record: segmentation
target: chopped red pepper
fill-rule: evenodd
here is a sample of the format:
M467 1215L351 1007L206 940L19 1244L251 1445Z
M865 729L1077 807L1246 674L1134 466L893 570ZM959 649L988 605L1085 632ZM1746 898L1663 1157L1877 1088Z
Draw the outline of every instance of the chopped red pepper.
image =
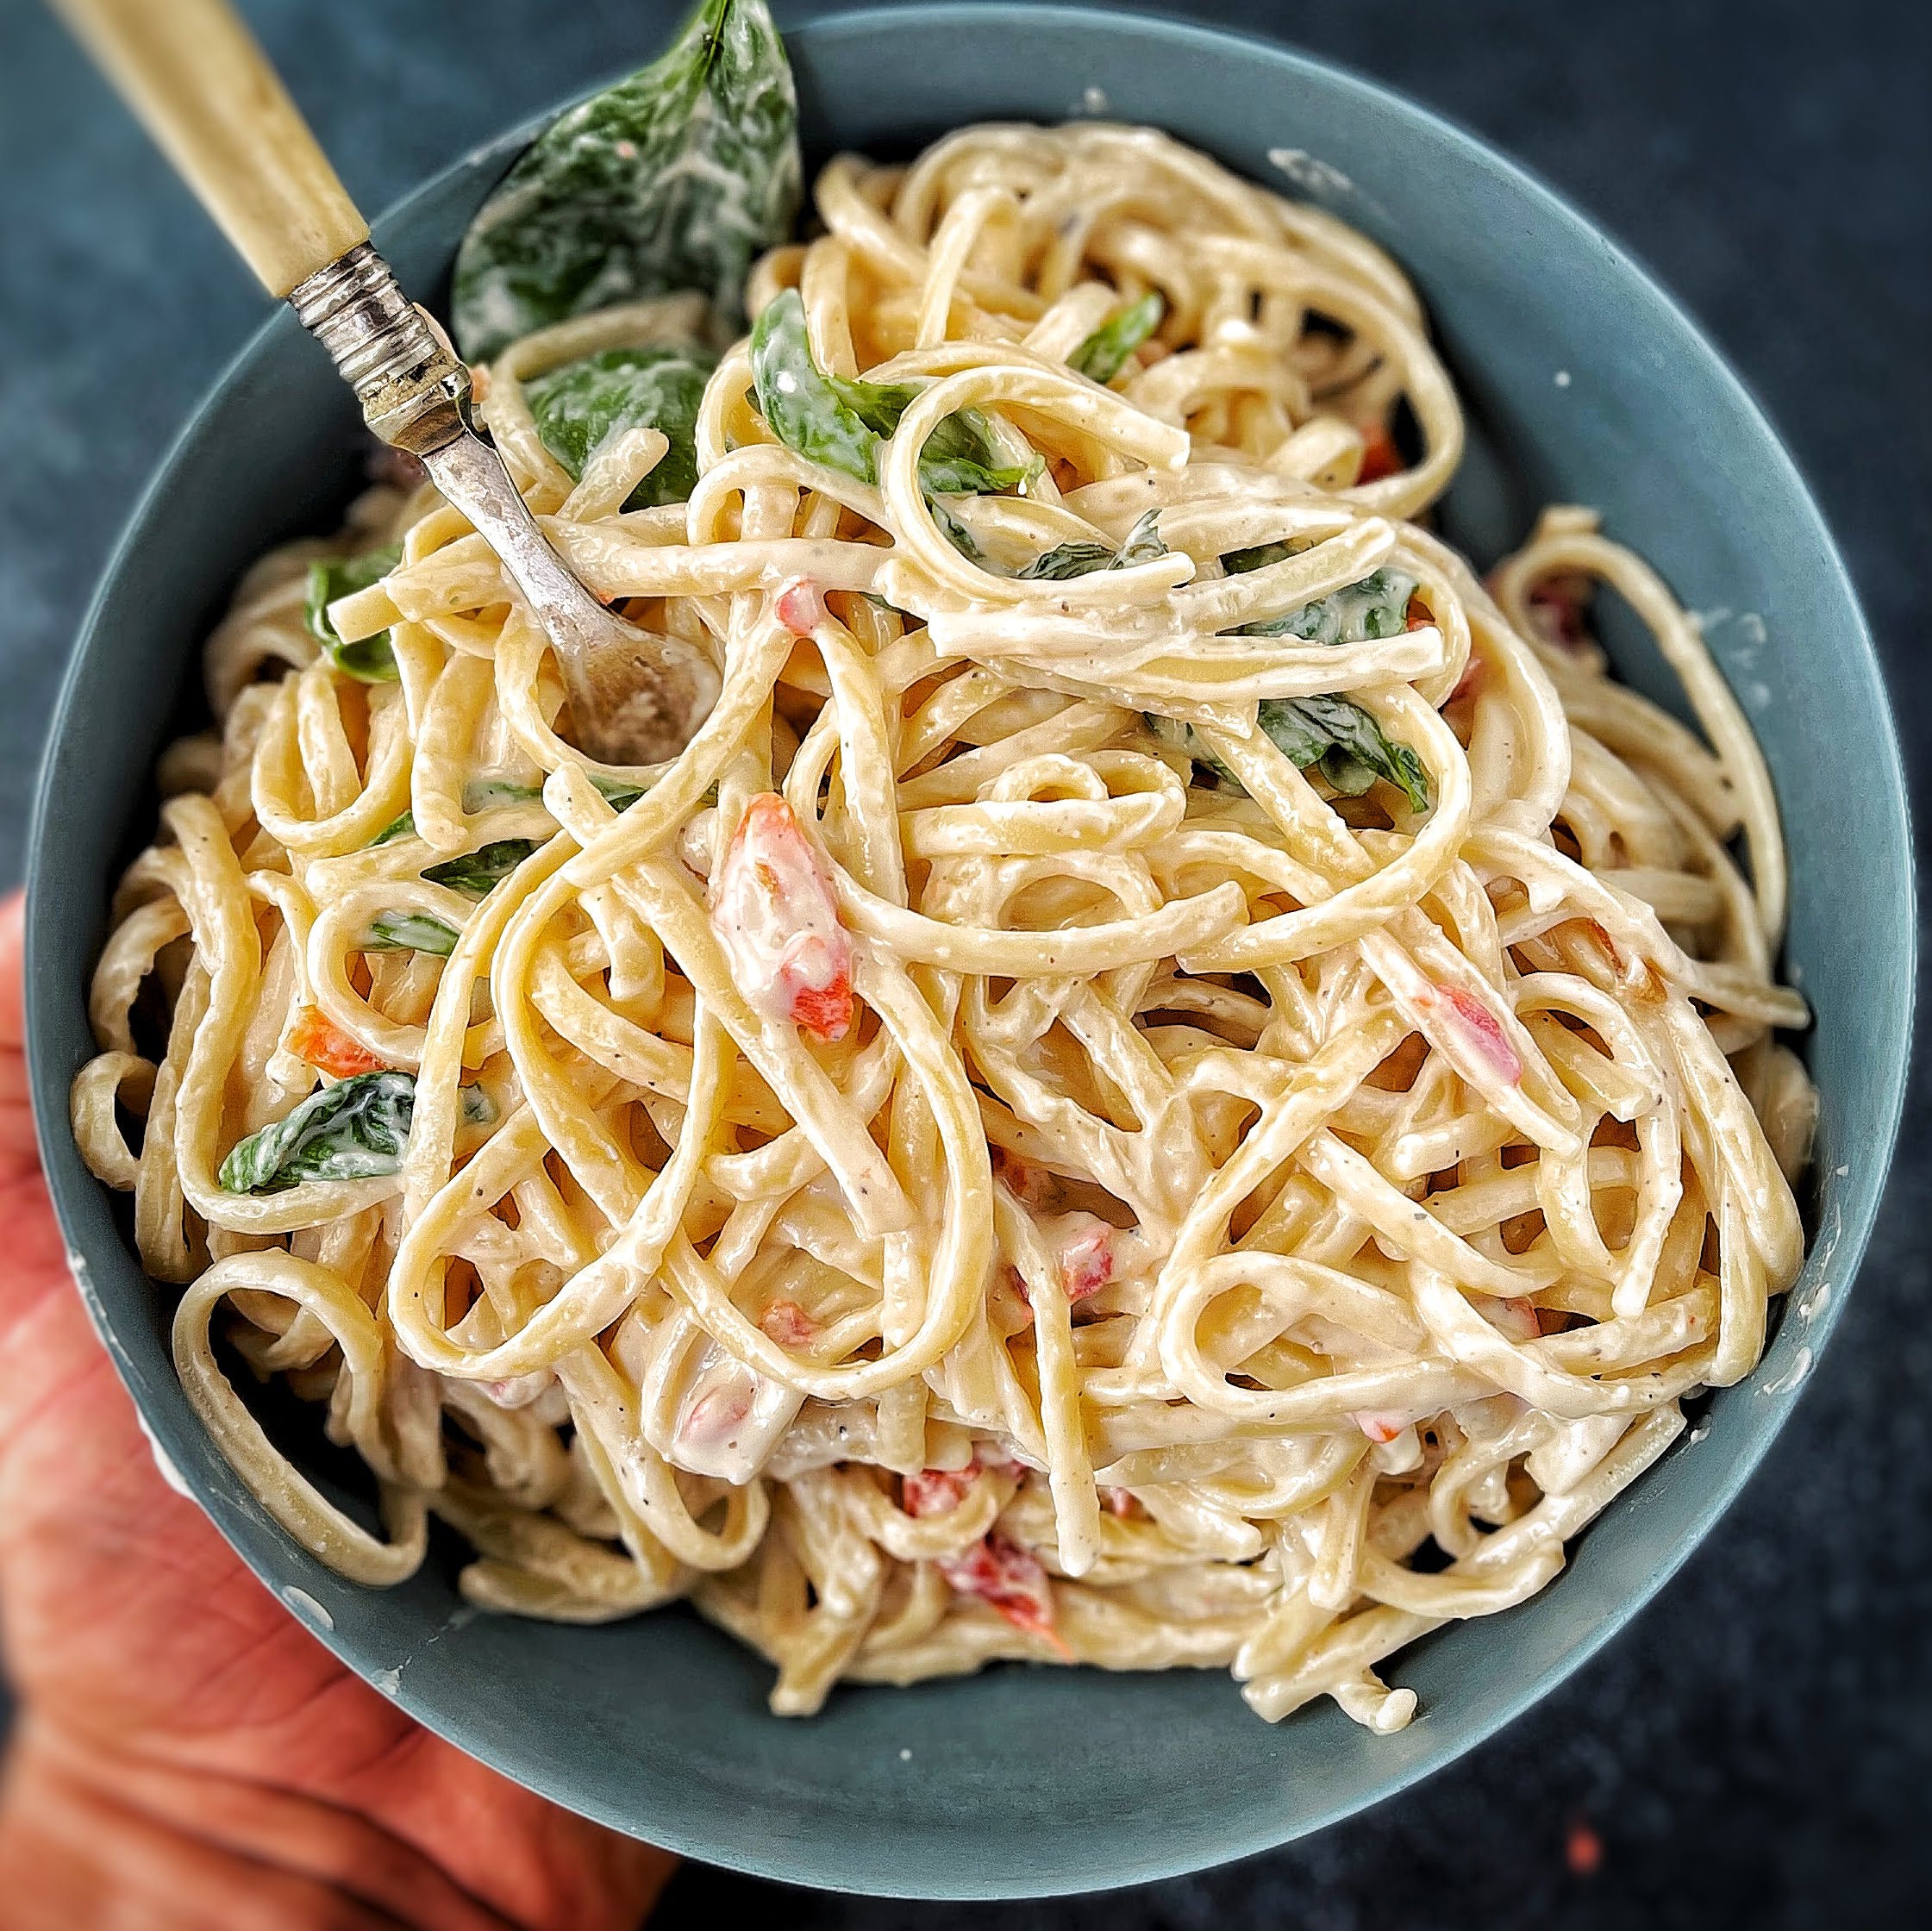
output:
M1401 1411L1353 1411L1351 1417L1363 1434L1378 1444L1385 1444L1397 1439L1410 1423L1410 1418Z
M286 1049L306 1063L336 1078L346 1078L385 1070L388 1063L365 1047L360 1041L311 1006L300 1008L286 1038Z
M693 1447L710 1447L727 1443L750 1413L756 1392L748 1372L741 1368L722 1378L695 1401L678 1429L678 1443Z
M1059 1192L1058 1184L1047 1170L1025 1159L998 1145L991 1147L991 1166L995 1177L1017 1201L1031 1208L1047 1204Z
M1079 1229L1062 1243L1060 1251L1060 1281L1070 1303L1078 1303L1099 1291L1114 1279L1116 1265L1115 1239L1117 1230L1096 1216L1085 1216L1091 1224Z
M1054 1626L1052 1590L1042 1565L1032 1553L997 1535L990 1535L962 1554L937 1560L939 1571L955 1592L983 1599L1016 1628L1048 1643L1064 1660L1072 1661L1072 1653Z
M760 1317L760 1326L766 1336L782 1346L798 1347L810 1342L819 1332L818 1324L793 1301L780 1298L769 1304Z
M776 610L781 624L795 636L808 637L825 620L826 609L823 596L816 582L804 577L791 578L780 589L776 602Z
M1440 984L1430 990L1430 1003L1461 1032L1466 1040L1501 1078L1512 1084L1520 1083L1523 1070L1522 1061L1496 1017L1483 1003L1459 987Z
M919 1518L950 1512L959 1506L978 1477L978 1467L972 1465L958 1471L928 1469L902 1476L902 1509L906 1515Z
M1565 575L1545 579L1529 591L1527 600L1531 614L1544 641L1572 651L1580 648L1588 640L1584 614L1592 589L1589 578L1579 575Z
M1357 479L1359 483L1368 483L1402 472L1408 466L1385 425L1377 424L1363 429L1365 449Z
M774 792L751 798L711 882L710 912L741 991L769 1014L792 1021L810 1036L825 1043L844 1039L854 1019L851 937L841 922L831 883L787 802Z

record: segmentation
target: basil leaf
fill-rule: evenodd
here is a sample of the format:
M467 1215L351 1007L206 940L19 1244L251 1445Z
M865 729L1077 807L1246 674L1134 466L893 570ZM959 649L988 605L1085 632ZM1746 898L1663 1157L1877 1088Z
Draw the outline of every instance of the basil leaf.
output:
M1160 536L1158 528L1158 509L1145 512L1129 530L1116 559L1117 566L1124 567L1169 554L1168 547Z
M760 314L752 331L750 353L758 408L780 441L799 456L871 484L877 482L876 453L881 434L875 420L869 422L843 391L875 391L855 398L864 406L875 403L878 385L844 384L821 372L811 355L802 299L796 291L787 290L773 299Z
M795 91L785 53L764 0L705 0L666 53L631 77L560 116L520 159L472 222L457 255L451 309L455 335L466 359L486 359L534 328L616 303L694 288L708 295L722 329L735 329L742 316L742 290L754 259L790 234L802 184Z
M422 878L479 900L540 847L540 841L524 837L489 842L477 850L423 869Z
M1035 559L1016 574L1021 580L1062 580L1147 561L1167 553L1167 547L1157 534L1158 510L1149 510L1138 520L1117 553L1101 543L1080 541L1062 544Z
M1166 300L1158 291L1150 291L1117 312L1079 345L1069 359L1069 367L1104 386L1110 383L1129 359L1154 332L1166 313Z
M386 1071L359 1075L328 1085L302 1102L284 1118L242 1140L224 1159L218 1175L222 1187L232 1193L274 1193L309 1180L343 1181L390 1175L399 1171L412 1118L416 1081L407 1073Z
M1386 737L1372 714L1344 697L1321 695L1289 699L1264 700L1259 707L1259 721L1263 730L1292 761L1304 767L1319 761L1331 784L1344 796L1359 796L1376 777L1385 779L1401 789L1413 811L1428 810L1432 797L1427 769L1410 747Z
M363 951L414 951L446 958L450 955L460 937L458 931L445 922L426 914L387 910L372 918L361 942Z
M1016 573L1019 580L1066 580L1113 567L1116 553L1105 544L1095 541L1076 541L1064 543L1036 557Z
M1027 462L1016 465L1006 460L985 418L977 409L959 411L941 420L927 440L918 461L922 485L928 493L965 494L993 493L1018 488L1042 473L1045 459L1035 453Z
M410 1073L391 1070L354 1076L323 1088L297 1104L288 1115L240 1141L227 1157L219 1170L220 1184L230 1193L278 1193L304 1181L343 1181L389 1176L399 1172L412 1123L416 1080ZM470 1125L489 1125L497 1118L497 1108L483 1088L468 1084L460 1089L463 1118Z
M979 564L985 561L984 551L972 533L946 503L936 497L928 497L928 506L938 527L958 550L970 560Z
M877 484L879 444L892 433L921 389L913 384L879 384L828 374L813 359L802 299L796 290L785 290L767 304L752 331L750 352L758 408L782 444L801 457L870 484ZM989 493L1018 487L1041 473L1045 461L1036 454L1022 465L1006 461L983 414L968 409L947 416L934 428L920 455L921 484L928 496Z
M598 775L592 775L591 783L615 811L621 814L645 795L644 788L628 784Z
M463 795L464 809L473 815L502 807L541 801L543 796L541 785L529 785L499 778L480 778L466 783ZM642 789L597 774L592 774L591 784L617 811L622 812L644 795ZM406 810L376 835L368 848L374 848L417 834L412 810ZM503 845L531 844L528 841L504 841Z
M500 779L480 779L466 785L464 797L465 809L474 815L495 806L541 801L544 795L541 785L528 785ZM644 789L595 772L589 775L592 786L618 812L627 809L644 795Z
M1263 700L1258 707L1258 722L1271 741L1299 769L1319 766L1329 784L1341 796L1360 796L1379 777L1398 786L1414 811L1427 811L1432 800L1427 770L1412 749L1385 736L1372 714L1344 697L1324 695L1301 698ZM1194 726L1151 712L1143 718L1160 742L1208 768L1222 788L1242 789L1235 772L1215 754Z
M1406 628L1408 604L1416 587L1414 580L1391 569L1379 568L1360 581L1281 615L1240 626L1232 634L1255 636L1292 635L1329 645L1378 640L1399 634ZM1291 553L1285 546L1269 545L1222 557L1222 566L1231 572L1265 566Z
M660 462L642 478L622 507L627 510L687 501L697 482L695 428L703 391L716 358L696 347L661 344L604 350L530 378L523 389L541 441L574 479L580 480L591 459L610 438L641 425L659 428L671 445Z
M468 781L464 787L462 800L465 811L474 816L492 809L541 800L542 794L541 787L499 778L486 777Z
M1283 560L1297 553L1286 542L1277 541L1222 553L1219 560L1227 574L1246 573Z
M1207 768L1222 787L1243 791L1234 772L1215 753L1192 724L1156 713L1144 713L1143 719L1160 743Z
M393 682L400 678L388 629L351 644L345 643L327 618L327 607L335 600L378 583L400 560L400 546L391 546L349 558L322 558L310 563L308 573L304 616L307 627L331 663L345 674L363 683Z

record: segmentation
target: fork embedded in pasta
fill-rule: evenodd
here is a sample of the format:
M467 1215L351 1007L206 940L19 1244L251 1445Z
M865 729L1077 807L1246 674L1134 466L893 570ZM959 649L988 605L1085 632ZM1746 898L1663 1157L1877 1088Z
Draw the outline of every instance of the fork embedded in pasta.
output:
M901 169L839 159L816 183L822 237L766 256L748 290L753 333L713 363L683 297L593 314L516 341L487 371L487 423L544 526L598 594L715 657L723 694L675 764L610 769L572 748L560 682L486 546L428 490L372 489L339 540L276 552L250 573L206 655L216 729L168 753L161 837L128 871L92 994L101 1052L74 1084L75 1132L97 1174L134 1195L140 1252L156 1279L182 1284L174 1349L194 1407L263 1505L307 1548L361 1583L393 1584L421 1563L431 1512L471 1541L462 1591L486 1608L590 1622L685 1597L776 1664L775 1710L811 1712L837 1680L907 1682L1006 1659L1229 1667L1269 1720L1321 1696L1385 1731L1415 1707L1378 1669L1422 1631L1520 1603L1557 1574L1567 1540L1677 1435L1685 1397L1748 1374L1804 1247L1789 1181L1806 1156L1811 1089L1776 1034L1807 1015L1773 977L1785 873L1766 768L1694 626L1654 575L1579 509L1554 509L1485 584L1424 525L1461 448L1458 404L1399 271L1362 237L1147 129L969 128ZM214 1350L224 1334L237 1361L318 1404L379 1483L384 1532L323 1493L261 1429ZM1703 738L1610 679L1589 628L1597 585L1626 600L1681 678ZM636 422L606 405L632 371L691 402Z

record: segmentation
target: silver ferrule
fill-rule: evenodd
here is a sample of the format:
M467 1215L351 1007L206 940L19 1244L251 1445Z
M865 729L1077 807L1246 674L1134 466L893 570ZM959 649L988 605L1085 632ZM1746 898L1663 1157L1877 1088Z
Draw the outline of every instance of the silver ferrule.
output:
M327 348L339 372L354 391L370 427L382 440L419 454L442 445L466 428L470 385L468 371L425 313L405 297L386 261L366 241L297 284L287 297L298 319Z

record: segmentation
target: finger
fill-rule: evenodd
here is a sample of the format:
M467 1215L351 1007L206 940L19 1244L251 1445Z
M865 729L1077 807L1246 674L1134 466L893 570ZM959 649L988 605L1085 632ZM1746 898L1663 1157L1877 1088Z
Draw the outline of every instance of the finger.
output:
M95 1344L77 1296L72 1294L63 1241L40 1170L27 1084L22 1003L23 896L16 891L0 902L0 1422L17 1403L43 1386L54 1359L84 1358ZM33 1342L23 1359L20 1340L30 1334Z
M0 1182L23 1178L36 1170L38 1159L27 1078L22 990L23 897L17 891L0 903Z
M16 890L0 901L0 1051L20 1052L25 1038L22 992L22 962L24 945L24 893Z

